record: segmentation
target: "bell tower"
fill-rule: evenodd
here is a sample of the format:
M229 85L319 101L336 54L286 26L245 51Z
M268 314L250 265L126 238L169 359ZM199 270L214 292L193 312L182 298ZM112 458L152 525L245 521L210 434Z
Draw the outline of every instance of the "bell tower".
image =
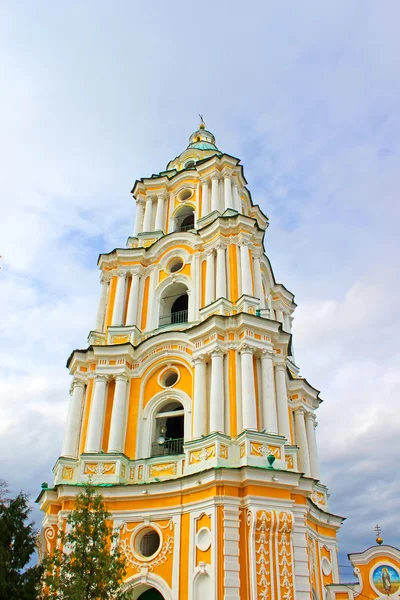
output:
M43 489L39 499L44 515L42 539L50 550L82 483L90 480L98 485L113 519L127 562L126 586L133 599L151 597L169 600L225 599L260 600L324 600L324 586L339 581L336 533L343 519L328 512L328 492L320 478L315 432L319 393L300 373L294 357L291 329L295 305L293 294L277 281L263 246L269 219L252 200L240 160L220 151L203 121L190 137L188 147L159 173L136 181L132 191L136 206L136 222L125 246L99 256L100 296L97 314L86 349L73 351L67 362L72 378L71 397L62 452L54 468L54 487Z

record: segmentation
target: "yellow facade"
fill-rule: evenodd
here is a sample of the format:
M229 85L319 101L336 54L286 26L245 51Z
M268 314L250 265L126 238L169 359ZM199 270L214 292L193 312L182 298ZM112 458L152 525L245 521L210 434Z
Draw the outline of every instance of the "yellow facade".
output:
M191 136L188 148L156 176L135 182L133 192L137 205L135 231L125 247L100 256L101 288L97 318L86 350L75 350L67 361L73 380L63 451L56 464L54 486L41 492L40 501L44 514L42 538L49 551L82 483L90 480L99 485L106 504L113 517L127 563L126 587L132 598L151 597L171 600L231 598L281 600L324 598L324 586L338 581L336 533L343 519L328 512L326 487L320 482L315 433L315 412L320 403L319 392L301 377L292 352L291 327L295 296L275 280L269 260L262 251L268 220L251 199L239 160L219 151L213 135L202 126ZM323 575L322 564L331 566L330 575Z

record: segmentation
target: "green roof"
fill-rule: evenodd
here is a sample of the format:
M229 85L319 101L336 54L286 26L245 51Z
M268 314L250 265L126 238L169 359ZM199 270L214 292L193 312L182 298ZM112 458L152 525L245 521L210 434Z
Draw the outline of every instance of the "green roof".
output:
M189 144L188 148L194 148L202 150L218 150L218 148L213 144L209 142L203 141L199 142L197 142L190 144Z

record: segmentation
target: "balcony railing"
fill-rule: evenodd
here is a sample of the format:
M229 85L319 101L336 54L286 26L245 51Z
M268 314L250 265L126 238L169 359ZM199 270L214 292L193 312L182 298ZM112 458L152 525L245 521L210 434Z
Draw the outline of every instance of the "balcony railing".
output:
M161 445L157 443L152 443L152 456L159 456L176 455L183 454L183 448L184 438L178 438L174 439L166 439L165 443Z
M195 228L194 225L194 223L186 225L180 225L178 231L184 232Z
M165 316L161 316L159 320L159 327L173 324L186 323L188 322L188 310L181 310L183 311L178 311Z

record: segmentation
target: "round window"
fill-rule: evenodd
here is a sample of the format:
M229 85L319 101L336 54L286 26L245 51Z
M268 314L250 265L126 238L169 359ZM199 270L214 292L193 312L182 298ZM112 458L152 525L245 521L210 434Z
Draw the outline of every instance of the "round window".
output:
M164 387L171 387L175 385L177 383L179 376L178 372L175 370L170 369L165 372L162 376L162 378L161 382Z
M145 527L139 531L135 538L135 549L137 554L145 558L151 557L156 554L160 547L161 543L161 539L159 534L156 530L151 527Z
M179 200L181 201L185 201L189 199L192 195L192 190L187 189L182 191L179 194Z
M173 259L168 265L168 271L171 273L175 273L179 271L183 268L184 264L182 259L177 257L178 258Z

